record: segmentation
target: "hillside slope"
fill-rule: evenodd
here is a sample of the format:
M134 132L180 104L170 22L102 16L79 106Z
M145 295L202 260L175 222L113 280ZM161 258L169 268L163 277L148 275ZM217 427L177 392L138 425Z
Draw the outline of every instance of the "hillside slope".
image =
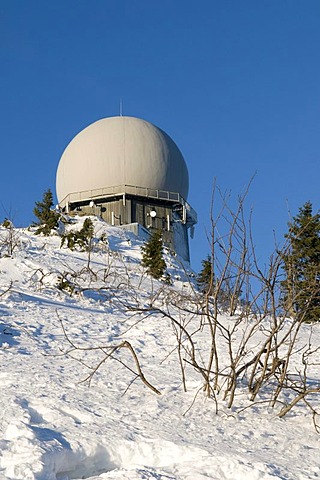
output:
M56 236L45 238L23 229L14 230L15 248L12 257L6 257L4 246L0 263L0 383L1 387L0 426L0 478L8 480L130 479L185 480L223 479L269 480L277 478L295 480L320 478L320 437L316 432L309 412L302 403L283 419L278 419L275 411L259 408L258 404L239 413L225 408L223 400L217 416L214 402L205 398L201 391L201 379L192 367L188 369L186 394L183 389L176 347L176 333L169 319L159 314L146 312L151 298L160 297L163 288L171 289L172 294L190 289L185 270L176 259L166 254L166 261L174 284L171 288L147 277L140 266L141 241L133 235L95 220L96 245L88 260L88 253L60 248L60 238ZM159 391L160 396L135 376L137 365L125 341L135 350L147 383ZM313 328L312 340L318 346L320 342L320 329L316 324ZM309 342L310 325L301 330L302 342ZM105 359L109 347L120 346L109 359ZM315 381L319 383L319 365L314 366ZM136 309L137 304L147 307L143 316ZM8 231L1 228L2 245ZM81 219L72 228L80 228Z

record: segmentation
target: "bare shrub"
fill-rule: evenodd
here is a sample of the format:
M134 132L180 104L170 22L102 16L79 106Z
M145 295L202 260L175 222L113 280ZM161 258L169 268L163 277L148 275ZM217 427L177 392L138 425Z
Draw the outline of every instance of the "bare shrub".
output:
M0 231L0 251L2 256L12 257L14 250L19 246L20 242L20 238L18 230L14 226L11 220L6 218L3 222Z
M254 405L263 405L273 408L281 419L302 401L309 407L316 429L318 414L316 404L319 399L320 381L311 377L310 370L320 365L320 349L312 345L311 336L308 345L302 342L301 330L305 327L303 311L296 320L289 317L290 306L283 307L281 300L282 261L287 245L281 249L277 246L270 256L266 265L261 266L257 258L252 232L252 212L245 213L245 203L249 187L238 197L235 207L231 208L230 195L222 193L215 185L213 192L210 220L212 229L208 235L211 263L211 276L209 288L200 292L193 277L182 289L153 280L147 292L144 288L143 273L139 282L133 280L133 276L125 261L121 275L108 265L105 288L113 292L108 301L127 318L122 325L121 342L83 347L76 346L63 330L70 348L69 355L82 350L97 352L101 355L100 359L88 367L91 371L86 380L91 380L103 364L124 348L129 351L135 363L134 379L139 378L152 390L159 394L159 389L145 382L137 352L126 336L141 323L156 317L160 329L172 324L173 346L168 347L159 362L163 362L174 356L184 391L188 391L188 379L192 372L196 372L201 380L203 395L212 399L217 413L224 408L237 412Z

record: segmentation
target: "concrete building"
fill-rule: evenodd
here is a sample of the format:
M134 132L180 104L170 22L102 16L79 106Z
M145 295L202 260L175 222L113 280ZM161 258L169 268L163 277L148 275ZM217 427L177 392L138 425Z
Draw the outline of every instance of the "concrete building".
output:
M65 212L84 215L93 214L100 216L112 225L123 226L137 233L159 230L163 231L163 241L184 259L189 261L188 229L192 231L197 220L196 213L187 202L189 179L187 167L181 152L174 142L164 131L144 120L132 117L120 116L101 119L85 128L69 143L60 160L57 171L56 188L60 208Z

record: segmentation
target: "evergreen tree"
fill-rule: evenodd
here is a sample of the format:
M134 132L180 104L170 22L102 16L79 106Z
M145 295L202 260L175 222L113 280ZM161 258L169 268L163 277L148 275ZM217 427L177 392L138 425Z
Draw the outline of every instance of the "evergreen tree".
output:
M214 286L214 276L212 263L212 259L210 255L208 255L206 259L201 261L202 265L202 268L200 272L197 277L197 282L200 289L202 293L210 295L212 295Z
M312 202L306 202L299 210L299 212L288 225L290 229L285 236L288 241L288 247L287 252L283 255L285 279L282 283L283 297L283 302L287 312L295 316L302 318L306 321L320 321L320 214L312 215Z
M94 226L92 220L89 218L85 218L82 228L78 231L71 231L67 233L62 236L61 245L61 249L64 245L67 241L67 247L74 251L76 247L81 251L89 251L91 247L92 241L94 234Z
M42 201L36 202L33 211L34 215L38 218L38 222L36 222L32 225L39 226L35 233L38 234L42 233L47 236L50 235L52 229L54 229L58 227L59 214L52 209L53 205L54 205L52 191L49 189L44 193Z
M166 268L166 264L163 257L163 248L162 235L161 231L156 231L145 244L141 247L142 253L142 265L147 269L147 273L151 275L154 279L160 279L164 275Z

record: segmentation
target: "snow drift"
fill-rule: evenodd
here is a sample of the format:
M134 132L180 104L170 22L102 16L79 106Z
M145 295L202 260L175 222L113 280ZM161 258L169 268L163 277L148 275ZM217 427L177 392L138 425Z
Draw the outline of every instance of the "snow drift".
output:
M240 412L227 408L220 398L219 415L215 414L214 402L202 396L200 376L191 366L188 370L186 393L183 388L176 350L176 335L169 319L153 314L138 320L126 307L136 301L135 292L146 302L162 288L162 284L147 277L140 266L140 250L142 242L132 234L95 220L95 236L100 246L91 253L89 264L87 253L60 248L59 236L40 237L25 229L15 229L15 247L11 257L2 254L0 261L0 313L1 403L0 478L8 480L134 479L181 480L228 479L265 480L274 478L297 480L318 478L320 474L319 448L320 440L305 404L300 404L284 419L278 418L273 410L259 408L259 403ZM177 259L166 253L166 262L173 281L172 290L179 292L189 289L188 265L181 265ZM136 351L145 379L162 394L156 394L136 376L136 365L129 351L117 350L104 362L107 347L128 341ZM309 343L310 325L301 329L301 343ZM317 346L320 342L319 325L314 325L311 340ZM313 381L319 383L318 357L315 362ZM247 398L244 392L237 402L247 405ZM7 232L2 228L1 233L3 240Z

